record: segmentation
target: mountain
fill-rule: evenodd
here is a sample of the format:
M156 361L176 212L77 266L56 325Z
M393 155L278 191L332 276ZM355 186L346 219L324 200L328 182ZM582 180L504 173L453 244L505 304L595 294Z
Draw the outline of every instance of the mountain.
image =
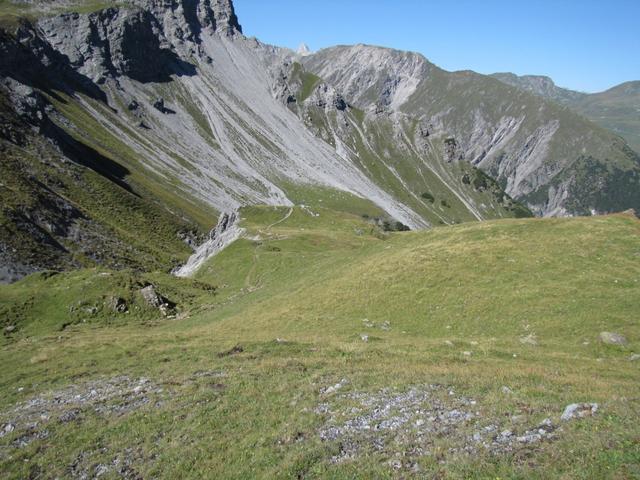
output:
M603 92L588 95L573 107L579 112L591 120L623 137L636 152L640 152L640 81L633 81L624 83Z
M417 229L468 221L531 215L569 215L616 211L639 206L640 159L617 137L562 108L473 72L445 72L417 54L361 45L328 49L304 56L245 37L231 1L135 0L107 8L95 2L33 2L29 4L3 4L0 75L1 85L3 170L0 254L4 264L2 275L7 281L42 268L67 269L98 264L118 268L171 270L185 262L221 214L251 204L324 206L361 215L390 228ZM31 20L10 15L25 13Z
M511 73L496 73L491 76L505 83L567 106L599 125L623 137L636 152L640 152L640 81L626 82L603 92L588 94L557 87L549 77L528 75L518 76Z
M591 211L608 211L624 197L630 206L638 203L639 158L622 140L570 111L519 89L508 88L494 79L468 71L447 72L437 67L418 54L362 45L329 48L304 59L307 68L333 85L359 108L387 112L413 119L426 125L432 142L436 139L441 142L440 158L463 160L479 167L497 180L509 195L524 202L537 213L543 215L587 214ZM584 184L586 177L597 177L598 187L594 192L593 184Z

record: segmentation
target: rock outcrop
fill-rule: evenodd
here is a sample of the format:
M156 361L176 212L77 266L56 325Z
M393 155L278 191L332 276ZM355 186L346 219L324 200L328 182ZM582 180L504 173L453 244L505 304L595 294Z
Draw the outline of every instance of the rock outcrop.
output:
M238 212L222 213L216 226L210 233L209 239L197 248L186 264L173 271L174 275L181 277L188 277L192 275L208 260L222 251L241 236L244 230L238 226L239 219Z

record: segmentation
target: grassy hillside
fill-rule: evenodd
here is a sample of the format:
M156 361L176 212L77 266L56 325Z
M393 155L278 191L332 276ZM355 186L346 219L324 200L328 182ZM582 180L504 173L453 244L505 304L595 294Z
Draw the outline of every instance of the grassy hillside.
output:
M586 96L571 106L591 120L623 137L635 151L640 152L640 81L633 81L621 84L606 91Z
M189 478L630 478L640 476L638 362L629 359L640 350L639 298L640 292L640 221L625 215L589 218L505 220L437 228L427 232L386 233L359 216L318 208L254 208L242 210L247 237L233 244L201 269L196 280L179 280L160 274L145 275L89 270L67 274L33 276L0 290L5 331L0 356L0 466L6 478L87 476ZM176 305L167 317L145 305L138 290L149 283ZM566 404L597 401L599 408L594 416L566 422L559 419ZM629 340L626 346L607 346L597 340L601 331L619 332ZM108 311L113 296L125 300L130 314Z

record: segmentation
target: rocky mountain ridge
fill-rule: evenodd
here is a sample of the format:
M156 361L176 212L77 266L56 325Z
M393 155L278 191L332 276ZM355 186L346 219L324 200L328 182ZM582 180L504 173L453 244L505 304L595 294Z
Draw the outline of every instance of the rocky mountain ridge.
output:
M638 177L639 158L623 141L591 124L582 117L520 90L505 88L502 83L473 72L447 72L436 67L419 54L363 45L330 47L304 59L305 66L314 73L326 79L359 107L368 111L387 111L393 114L405 114L430 127L431 133L449 140L445 149L448 157L464 160L482 169L498 180L511 197L523 200L540 215L564 215L606 211L607 207L593 203L595 198L581 198L581 185L575 181L591 161L618 169L622 164L635 185ZM603 179L603 192L617 189L607 179ZM626 188L632 203L639 201L630 188Z

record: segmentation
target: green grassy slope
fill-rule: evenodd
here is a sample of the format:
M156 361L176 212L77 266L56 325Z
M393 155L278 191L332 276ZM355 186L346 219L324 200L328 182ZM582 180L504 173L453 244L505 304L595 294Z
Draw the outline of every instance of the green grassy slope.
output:
M634 81L621 84L606 91L586 96L570 105L591 120L623 137L636 152L640 152L640 81Z
M16 421L16 429L0 437L0 466L6 478L23 478L30 475L61 476L104 469L116 477L121 468L143 477L184 478L433 478L633 478L639 475L637 362L628 358L640 349L640 222L632 216L618 215L591 218L505 220L437 228L430 231L385 234L359 217L324 209L254 208L241 211L248 237L233 244L199 271L197 282L153 274L143 278L97 271L34 277L0 289L3 318L15 318L15 330L6 331L0 353L0 424ZM346 439L322 441L320 433L328 423L344 421L318 410L324 404L350 418L359 398L372 398L383 388L404 392L428 384L448 386L437 401L451 404L458 395L473 398L481 422L520 432L525 424L549 418L560 427L554 439L493 454L480 448L473 456L452 449L473 431L453 428L445 435L413 439L412 428L376 434L386 442L380 448L370 447L367 436L355 437L362 447L353 457L337 463L331 461L345 446ZM71 422L56 420L67 406L42 407L50 417L26 432L19 420L29 409L16 411L14 405L50 391L62 399L70 384L78 391L94 388L99 398L105 381L127 391L99 404L90 399ZM93 317L61 327L78 301L101 302L113 295L131 298L131 314L118 316L99 309ZM142 281L154 283L160 292L178 304L177 318L166 318L142 308L136 290ZM596 416L562 424L558 418L566 404L583 401L600 403ZM600 331L622 332L630 342L625 347L606 346L597 341ZM136 390L120 377L149 379ZM337 393L322 390L345 379Z

